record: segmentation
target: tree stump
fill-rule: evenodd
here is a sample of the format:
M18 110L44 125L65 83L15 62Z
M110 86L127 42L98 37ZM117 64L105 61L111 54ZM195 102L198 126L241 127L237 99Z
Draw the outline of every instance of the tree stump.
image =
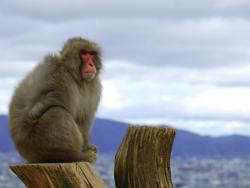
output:
M16 165L10 166L11 170L19 177L28 188L104 188L106 187L101 179L99 178L90 164L86 162L79 162L75 163L48 163L30 164Z
M170 159L173 141L175 136L175 129L143 126L132 126L127 129L126 134L116 154L115 161L115 180L116 188L173 188L171 178Z

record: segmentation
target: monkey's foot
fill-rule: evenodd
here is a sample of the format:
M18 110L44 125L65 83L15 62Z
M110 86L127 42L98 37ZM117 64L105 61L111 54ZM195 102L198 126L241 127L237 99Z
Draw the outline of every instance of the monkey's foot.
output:
M83 161L91 163L94 163L97 159L97 152L94 151L89 149L90 150L87 150L83 151L83 157L84 155L83 160Z

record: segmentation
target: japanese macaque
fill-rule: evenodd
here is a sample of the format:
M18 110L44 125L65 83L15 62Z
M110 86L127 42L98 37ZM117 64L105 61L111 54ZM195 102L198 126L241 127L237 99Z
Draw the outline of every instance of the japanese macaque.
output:
M92 163L96 161L97 153L96 147L90 143L90 134L92 122L96 113L100 99L102 89L99 77L99 74L102 67L100 53L100 49L97 44L88 40L80 38L72 38L67 41L59 54L53 54L47 55L44 59L20 84L16 89L9 107L9 125L10 133L14 141L15 145L21 156L29 162L65 162L84 161Z

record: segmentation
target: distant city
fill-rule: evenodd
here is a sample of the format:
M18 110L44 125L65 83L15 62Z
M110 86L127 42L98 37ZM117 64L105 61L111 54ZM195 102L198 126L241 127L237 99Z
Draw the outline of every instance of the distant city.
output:
M217 158L203 158L193 157L189 158L175 157L171 160L172 177L173 183L175 188L250 188L250 175L249 171L250 167L250 158L233 158L229 159ZM9 170L8 166L11 164L18 163L22 162L20 158L17 153L13 152L7 153L0 153L0 188L23 188L25 187L19 179ZM97 162L94 166L97 171L100 175L104 181L108 188L115 188L114 179L114 171L113 154L101 154Z
M203 136L183 130L177 130L177 132L173 147L171 162L172 177L173 183L175 188L250 188L250 137L235 135L220 137L215 137ZM105 182L108 188L115 188L114 181L114 161L113 163L114 154L119 146L126 131L128 124L120 122L102 119L97 118L94 124L92 135L92 142L97 145L100 155L97 162L94 166ZM22 183L8 168L9 164L19 163L23 162L17 153L8 132L7 115L0 115L0 136L1 140L0 149L0 188L25 188Z

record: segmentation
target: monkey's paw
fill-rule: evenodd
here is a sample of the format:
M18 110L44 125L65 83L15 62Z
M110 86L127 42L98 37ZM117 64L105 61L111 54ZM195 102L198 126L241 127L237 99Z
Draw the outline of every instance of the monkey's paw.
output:
M28 115L31 119L35 119L39 117L38 113L37 113L32 109L28 114Z
M89 149L97 153L97 149L96 145L90 144L92 145L88 146Z
M83 151L91 150L97 153L97 151L98 151L96 146L93 144L83 147Z

